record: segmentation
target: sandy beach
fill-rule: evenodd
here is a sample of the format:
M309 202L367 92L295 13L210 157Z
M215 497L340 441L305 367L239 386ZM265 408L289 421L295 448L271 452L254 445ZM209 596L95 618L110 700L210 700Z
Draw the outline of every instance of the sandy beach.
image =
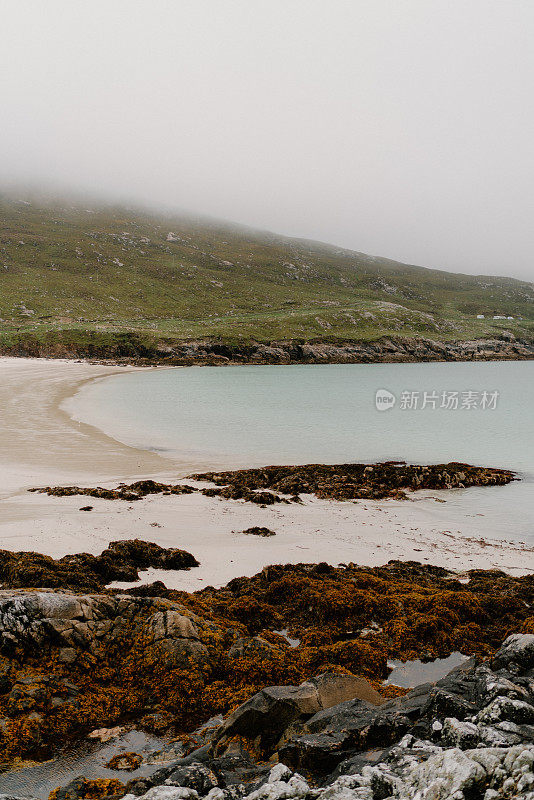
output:
M520 542L495 539L491 534L491 521L487 520L487 536L480 537L480 522L470 516L445 524L447 505L451 492L417 492L407 501L370 501L348 502L329 501L303 496L304 504L263 508L237 501L228 501L196 494L180 496L150 496L134 503L91 499L92 512L79 512L87 498L75 497L56 498L27 492L28 487L47 485L88 485L115 486L118 482L147 476L175 482L188 473L187 465L118 443L93 427L73 421L59 406L87 381L108 376L125 368L77 362L30 359L0 359L0 547L12 550L33 550L55 556L84 551L98 554L112 540L136 537L189 550L202 564L188 572L163 573L152 569L143 574L144 583L160 578L171 588L194 590L208 585L221 586L237 575L253 575L269 563L328 562L335 565L350 562L373 566L395 559L411 559L455 569L498 568L519 576L534 571L534 550ZM253 525L265 525L278 534L267 539L244 535L240 532Z

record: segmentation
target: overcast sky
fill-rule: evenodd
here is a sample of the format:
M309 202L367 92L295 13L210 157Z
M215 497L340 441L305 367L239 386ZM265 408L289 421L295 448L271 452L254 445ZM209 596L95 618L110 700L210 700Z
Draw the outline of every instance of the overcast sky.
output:
M328 241L354 249L419 264L457 271L512 275L534 280L534 0L90 0L0 0L0 186L28 180L44 188L86 190L104 197L192 210L287 234Z

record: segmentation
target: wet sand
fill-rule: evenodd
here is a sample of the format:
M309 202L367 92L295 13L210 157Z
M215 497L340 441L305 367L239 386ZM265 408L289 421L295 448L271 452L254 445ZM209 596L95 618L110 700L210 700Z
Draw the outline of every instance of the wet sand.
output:
M169 463L155 454L129 447L110 438L95 428L73 420L61 408L62 403L86 382L121 372L131 367L104 366L75 361L13 358L0 358L0 498L4 498L38 482L61 481L75 482L82 479L111 480L118 476L140 476L149 472L169 470Z

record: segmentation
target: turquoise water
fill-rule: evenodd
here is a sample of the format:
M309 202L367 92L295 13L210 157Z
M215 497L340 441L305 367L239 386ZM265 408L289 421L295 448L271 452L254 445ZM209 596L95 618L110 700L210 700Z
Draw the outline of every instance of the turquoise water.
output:
M456 504L483 502L486 516L491 515L492 530L531 539L534 526L534 362L489 362L485 363L456 363L349 365L204 367L146 370L115 376L87 384L69 404L69 411L77 419L96 426L122 442L170 457L186 467L234 467L290 463L401 460L425 463L437 463L452 460L510 468L522 474L523 481L504 488L454 493ZM397 397L395 407L381 412L375 407L376 390L386 389ZM441 408L444 393L458 392L459 408ZM404 408L402 402L402 392L417 393L418 408ZM463 408L471 398L477 407ZM426 408L422 408L424 392L428 394ZM490 406L483 409L483 392Z

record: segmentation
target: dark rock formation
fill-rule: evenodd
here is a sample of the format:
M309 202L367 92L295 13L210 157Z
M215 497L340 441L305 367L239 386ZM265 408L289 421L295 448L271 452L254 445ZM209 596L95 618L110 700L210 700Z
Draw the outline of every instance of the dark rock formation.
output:
M119 753L112 757L106 765L107 768L115 770L134 771L139 767L143 759L141 755L131 752L126 752L124 753Z
M206 496L245 500L262 506L300 501L300 494L313 494L318 497L341 500L362 499L405 498L406 491L463 488L474 486L486 486L503 485L517 479L514 473L508 470L476 466L455 462L438 465L409 465L404 462L386 462L372 465L364 464L274 466L252 469L196 474L189 477L199 480L213 482L215 486L202 489L183 484L169 485L147 480L128 485L122 484L116 489L69 487L44 487L29 490L56 496L86 495L106 499L138 500L150 493L183 494L197 491ZM266 535L267 528L251 528L243 532Z
M128 484L121 483L116 489L107 489L100 487L81 488L76 486L32 488L28 491L38 492L60 497L64 496L85 495L97 498L112 500L119 499L131 502L151 494L190 494L197 490L189 485L169 485L155 482L151 479L147 479ZM79 510L89 510L93 506L86 506Z
M534 341L526 339L518 339L511 333L503 332L500 338L450 341L425 338L382 337L374 340L319 340L307 341L287 340L264 342L255 341L239 342L209 340L169 341L140 342L135 334L124 333L114 342L108 342L104 345L88 341L84 343L58 346L57 342L46 343L27 336L10 346L5 344L0 351L2 355L60 358L86 358L117 363L192 365L259 364L383 363L394 362L517 360L534 358Z
M217 752L223 752L228 743L236 736L249 741L251 749L269 757L277 748L277 743L290 724L313 715L348 698L359 698L357 702L375 706L384 702L384 698L363 678L351 675L335 675L326 672L298 686L283 686L267 687L255 695L228 717L215 736Z
M83 777L79 777L70 782L67 786L54 790L50 795L49 800L117 800L124 796L125 789L124 784L115 779L104 779L88 780Z
M291 768L311 773L316 781L350 779L352 788L358 787L366 766L378 770L376 780L384 791L384 763L389 781L407 781L401 762L426 769L449 769L443 755L474 772L472 752L507 747L515 764L513 747L529 748L534 728L533 695L534 577L513 578L497 571L472 570L467 584L445 569L408 562L392 562L382 567L311 565L273 565L252 578L238 578L219 590L210 587L193 594L168 590L161 584L137 591L75 592L64 590L2 590L0 596L0 756L5 764L17 758L43 759L93 730L134 724L151 732L181 734L172 759L173 771L201 763L217 777L211 800L238 798L255 787L260 793L269 773L264 759L283 758ZM479 657L440 681L409 692L379 683L388 674L387 660L446 656L456 650ZM232 712L216 732L184 734L212 715ZM148 792L152 775L127 788L136 795ZM305 792L300 778L288 776L286 783ZM292 648L277 630L301 640ZM155 788L170 778L157 769ZM192 800L197 789L182 786ZM499 647L508 632L518 632Z
M139 579L139 571L151 567L167 570L188 569L199 565L197 560L188 552L174 548L163 548L156 544L139 540L113 541L98 557L87 553L68 555L56 560L51 557L31 552L13 552L0 549L0 581L5 588L42 587L58 587L89 591L98 591L113 581L133 582Z
M244 530L243 533L249 535L253 535L263 537L271 537L276 535L276 533L268 528L260 526L254 526Z
M300 687L274 686L249 699L216 730L210 742L147 777L131 780L123 791L142 800L242 800L389 800L513 800L534 798L534 726L524 720L534 718L534 657L531 635L515 635L508 638L492 662L473 659L434 684L424 684L403 697L378 705L354 697L318 710L323 675ZM236 745L236 731L245 731L250 743L260 742L264 752L257 754ZM256 757L273 756L269 765ZM350 694L348 682L340 692Z

